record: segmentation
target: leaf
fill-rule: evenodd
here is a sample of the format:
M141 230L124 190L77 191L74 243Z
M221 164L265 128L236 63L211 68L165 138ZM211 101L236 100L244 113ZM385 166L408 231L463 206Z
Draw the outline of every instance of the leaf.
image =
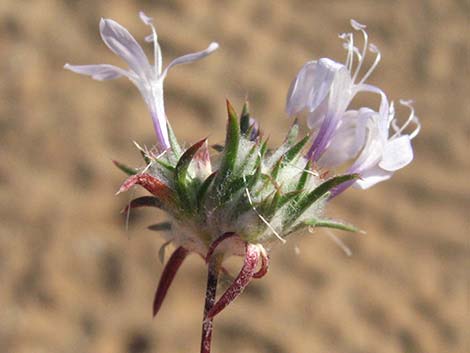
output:
M182 247L178 247L173 253L165 266L161 276L159 282L157 289L155 293L153 305L153 316L155 317L160 309L164 299L165 299L168 290L178 270L189 253L186 249Z
M296 157L298 157L303 148L306 144L311 136L307 135L305 137L293 146L285 153L284 158L284 163L287 164L295 160Z
M140 152L147 166L148 165L152 162L151 161L150 159L147 155L146 152L143 152L145 151L139 149Z
M304 224L308 226L312 226L317 228L320 227L336 229L345 231L354 232L362 232L362 231L353 225L329 219L320 220L314 219L310 220L308 220L303 222Z
M165 184L156 178L149 174L145 173L133 175L126 179L116 194L118 194L128 190L135 185L140 185L150 192L165 204L174 204L174 191Z
M312 191L308 193L303 197L299 198L294 211L290 216L285 223L284 227L288 227L308 209L311 205L324 196L333 188L345 182L356 179L360 176L357 174L347 174L345 175L337 176L329 179L321 184Z
M168 135L170 146L175 156L175 157L177 161L180 157L182 153L182 150L179 144L172 128L168 121L167 120L167 125Z
M170 222L163 222L155 224L154 224L147 227L149 230L154 231L158 231L156 232L163 231L167 231L171 230L172 226Z
M218 152L222 152L224 150L224 146L220 144L215 144L211 145L211 147L212 148L216 151Z
M174 167L168 163L159 158L155 160L157 161L156 162L167 170L173 173L174 171L175 173L175 167Z
M248 131L250 127L250 117L248 105L248 104L247 100L244 104L241 115L240 120L240 130L242 134L247 135Z
M285 140L285 143L289 145L292 145L295 141L297 138L299 131L299 127L297 119L295 119L293 125L292 123L292 127L290 128Z
M201 210L202 204L203 204L208 190L213 181L217 174L217 172L213 172L215 173L210 174L201 185L198 190L196 199L197 203L198 210Z
M221 195L218 197L219 201L219 205L221 205L227 202L233 198L237 192L246 186L251 180L252 176L248 175L249 176L242 176L235 179L225 184L221 191Z
M300 177L297 185L296 188L297 191L303 190L306 184L311 173L311 167L312 163L311 160L308 160Z
M158 198L151 196L142 196L144 197L139 197L132 200L129 203L121 212L122 213L126 213L131 209L143 207L150 207L161 208L163 207L162 203Z
M271 176L272 180L276 180L279 174L279 172L284 163L284 156L285 155L281 156L277 162L276 162L271 170Z
M205 143L207 139L205 138L196 143L187 149L183 154L179 160L175 168L175 184L177 193L183 207L190 210L195 200L191 198L192 194L188 188L188 169L191 162L199 149Z
M232 284L222 295L209 311L207 315L206 319L210 319L219 313L239 296L250 282L255 274L255 270L260 258L260 249L257 245L246 243L246 250L244 263L240 272Z
M217 186L226 180L225 179L233 173L237 157L240 137L240 131L237 116L232 106L228 100L227 101L228 118L227 125L227 130L224 151L223 155L219 169L217 179Z
M270 220L275 214L275 213L285 205L296 198L301 192L296 190L294 191L283 194L278 190L277 190L273 198L269 208L267 212L264 214L266 219Z
M122 163L115 160L112 160L113 164L117 167L122 171L128 175L134 175L138 173L139 171L138 169L130 167Z

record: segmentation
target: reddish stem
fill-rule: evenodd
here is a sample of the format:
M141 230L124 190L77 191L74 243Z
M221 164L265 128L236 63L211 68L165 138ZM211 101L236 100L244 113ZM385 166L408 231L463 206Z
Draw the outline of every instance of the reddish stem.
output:
M220 268L220 259L215 256L210 259L208 269L208 274L205 303L202 327L201 344L201 353L210 353L211 349L211 345L213 326L213 319L207 317L208 313L212 308L215 302L217 285Z
M169 288L177 272L184 260L187 256L189 252L183 247L178 247L173 253L167 263L160 278L160 279L155 295L153 305L153 316L156 316L161 306Z

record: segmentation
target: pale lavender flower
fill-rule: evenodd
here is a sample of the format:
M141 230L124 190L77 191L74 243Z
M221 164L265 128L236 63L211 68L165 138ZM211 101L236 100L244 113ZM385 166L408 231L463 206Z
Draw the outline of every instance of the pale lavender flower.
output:
M153 41L154 47L154 65L150 64L142 48L131 34L121 25L110 19L101 19L100 24L101 37L108 48L127 62L130 69L126 70L109 64L87 65L75 65L65 64L65 68L77 73L91 76L94 80L109 80L125 76L136 85L143 97L149 109L157 137L157 146L160 152L170 147L168 134L167 119L164 108L163 83L169 70L175 65L193 62L201 59L210 54L218 48L218 44L213 42L204 51L188 54L175 59L162 71L162 56L156 30L151 18L140 12L140 18L147 25L151 27L152 33L145 41Z
M388 180L394 172L408 165L413 159L413 152L411 141L419 133L421 126L410 101L399 101L410 109L410 114L403 125L399 126L396 120L393 101L386 116L367 108L362 108L357 111L349 111L351 115L347 125L345 124L340 127L338 132L332 140L331 146L324 155L333 155L338 151L344 150L354 156L359 153L356 159L346 172L359 174L361 178L355 181L342 184L332 192L334 197L351 185L356 188L366 189L382 181ZM403 132L409 128L410 124L414 124L416 128L408 134Z
M339 37L345 40L345 47L348 53L345 64L338 63L328 58L322 58L317 61L310 61L305 64L291 84L287 98L286 110L289 116L293 116L304 110L308 110L308 124L311 129L318 130L308 155L313 161L318 162L329 147L335 134L342 123L347 124L351 114L347 112L347 108L357 93L362 92L371 92L381 95L379 112L384 115L388 110L388 102L386 96L378 87L364 83L379 63L381 57L380 53L374 45L368 43L368 36L365 30L365 26L351 19L352 27L363 34L364 42L362 52L354 46L354 37L352 33L343 34ZM357 79L368 50L376 54L374 62L362 78ZM354 68L355 57L359 61ZM346 160L337 160L339 164ZM346 159L350 154L343 154Z
M308 62L304 65L292 83L287 98L286 111L290 116L295 115L304 110L308 111L308 127L316 131L312 145L307 156L321 167L331 168L340 166L348 161L355 160L347 172L360 174L361 179L344 184L334 190L333 197L350 186L365 189L391 177L394 172L410 163L414 157L410 141L419 133L420 125L409 102L401 101L411 109L410 116L402 127L398 127L394 115L393 104L389 104L386 96L380 88L364 83L380 61L380 53L374 45L368 43L368 37L363 25L351 20L352 27L363 34L364 45L361 52L354 45L354 37L352 33L342 34L348 54L345 65L326 58ZM380 95L380 103L378 111L368 108L362 108L358 110L347 110L355 95L360 92L370 92ZM374 62L361 79L357 79L368 50L376 54ZM413 122L417 128L411 133L406 135L403 131ZM354 69L355 57L359 61ZM389 136L390 128L395 131Z

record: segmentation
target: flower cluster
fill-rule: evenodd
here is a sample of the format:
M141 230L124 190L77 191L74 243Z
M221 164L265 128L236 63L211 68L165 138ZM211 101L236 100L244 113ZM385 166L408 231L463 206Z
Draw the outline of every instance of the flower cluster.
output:
M365 26L351 19L353 29L363 34L363 47L360 51L354 44L354 33L341 34L347 54L346 62L342 64L327 58L306 62L292 83L287 98L286 111L290 117L304 110L308 112L307 125L315 132L313 142L308 152L308 157L320 167L333 168L355 159L347 173L357 173L361 177L353 182L345 183L334 191L335 195L352 184L356 187L365 189L390 178L394 172L410 163L413 158L411 141L419 132L420 124L409 101L399 101L404 105L408 106L411 111L407 120L401 127L397 125L393 102L389 103L385 94L381 89L366 83L367 79L379 63L381 55L376 45L368 44L368 37ZM378 111L365 107L355 110L349 109L352 100L359 92L368 92L380 95L380 103ZM360 79L359 77L368 50L376 55L372 65ZM406 128L413 123L416 128L409 134L404 133Z
M290 117L306 110L308 127L312 130L312 135L298 138L299 128L295 120L283 144L276 149L270 149L255 120L251 117L246 103L239 115L227 100L228 121L225 144L209 147L206 138L187 148L181 147L166 117L163 98L163 82L170 68L178 64L193 62L205 57L218 48L218 43L211 43L206 50L176 58L162 71L162 57L156 30L150 18L140 12L140 19L151 28L151 35L145 39L153 42L155 61L153 65L149 63L142 48L127 30L113 20L102 19L99 26L102 39L109 48L128 63L128 70L105 64L77 66L66 64L65 68L78 73L88 75L97 80L107 80L125 76L137 86L149 108L157 138L156 147L150 150L142 149L145 165L141 168L130 168L119 162L114 163L129 176L122 185L119 192L128 190L135 185L141 185L153 195L133 199L124 211L139 207L156 207L167 213L170 222L149 226L153 230L163 231L167 241L162 249L172 243L176 248L165 267L155 294L153 313L157 313L177 271L189 253L193 252L205 259L209 266L208 285L204 320L202 352L209 352L212 319L239 295L252 279L264 276L269 268L269 248L277 241L285 242L292 233L314 227L326 227L350 231L358 231L353 226L326 218L324 212L328 200L352 186L364 189L389 178L394 172L410 163L413 158L411 140L418 134L420 126L410 102L402 101L412 111L405 123L399 127L395 117L394 106L380 89L365 82L380 60L380 53L374 45L370 44L364 26L352 20L353 30L362 33L364 45L361 51L354 44L354 34L341 34L347 53L346 63L342 64L327 58L306 62L292 83L287 98L286 111ZM243 267L228 289L215 302L215 292L219 273L224 272L223 259L231 255L244 257ZM381 97L378 109L363 107L355 110L350 108L352 100L359 92L370 92ZM368 51L375 53L375 61L363 76L359 78ZM337 174L334 170L345 165L346 172ZM407 134L409 124L415 124L415 129Z

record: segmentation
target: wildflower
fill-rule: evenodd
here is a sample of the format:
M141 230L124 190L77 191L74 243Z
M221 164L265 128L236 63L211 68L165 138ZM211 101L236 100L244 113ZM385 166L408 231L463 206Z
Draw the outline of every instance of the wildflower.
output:
M126 61L129 67L128 71L110 64L86 65L75 65L65 64L65 68L77 73L91 76L94 80L110 80L125 76L136 85L143 97L149 109L157 137L157 146L159 150L163 151L170 147L168 134L167 119L164 108L163 83L170 69L176 65L193 62L201 59L210 54L218 48L218 44L213 42L204 51L188 54L175 59L162 71L163 61L156 30L151 18L140 12L140 19L151 28L152 34L146 38L146 41L153 41L154 49L154 65L150 64L142 48L131 34L120 24L110 19L100 19L100 31L102 39L109 49Z
M348 173L358 173L362 178L346 183L335 189L333 196L351 185L364 189L389 178L397 170L407 165L413 158L411 139L415 137L419 131L419 122L413 110L404 126L398 130L394 116L393 104L390 105L384 92L377 87L364 83L380 62L381 55L377 47L368 43L368 37L365 26L351 19L353 29L362 33L364 43L361 52L354 44L354 35L350 33L340 35L347 50L347 56L345 65L323 57L317 61L309 61L302 68L292 83L287 96L286 110L289 116L295 115L304 110L308 111L308 127L317 132L307 155L318 166L330 168L337 167L348 161L356 159L352 166L348 169ZM368 108L353 110L348 109L353 98L360 92L376 93L381 97L378 111ZM374 62L362 77L358 78L368 50L376 54ZM404 130L412 121L418 128L410 135L402 134ZM389 131L391 123L396 132L388 139ZM359 62L354 66L355 58Z
M289 91L286 109L290 116L307 109L309 128L317 130L311 148L306 152L310 137L298 138L300 128L295 121L283 142L277 149L268 149L258 123L250 115L247 103L239 116L228 100L227 105L228 118L225 145L214 148L215 157L210 152L207 139L203 139L186 148L181 147L167 122L163 106L163 81L169 69L174 65L194 61L206 56L218 47L214 42L204 51L177 58L162 72L162 61L155 28L150 18L141 13L141 20L152 28L152 34L148 39L154 41L155 65L149 64L141 48L127 30L112 20L101 20L100 27L102 38L111 50L128 62L129 71L109 65L65 66L70 70L102 80L126 76L139 88L151 112L157 136L157 151L141 149L145 163L144 168L131 168L115 161L116 166L128 175L117 193L123 192L139 184L152 195L135 198L123 211L141 207L153 207L165 211L170 222L152 225L149 230L162 231L166 241L160 252L162 259L167 245L172 244L175 248L165 266L156 289L153 305L153 315L158 313L175 275L189 254L196 253L205 260L208 266L208 275L201 352L209 353L213 318L238 297L249 283L266 275L269 267L269 251L275 242L283 242L295 232L316 227L324 227L356 232L355 227L325 217L325 210L328 200L351 185L366 188L390 177L394 172L411 162L413 155L410 141L418 134L420 126L409 101L401 103L410 107L411 112L406 122L400 127L395 120L393 103L389 104L386 96L380 89L364 82L380 61L380 54L376 47L367 43L368 38L363 25L352 20L352 27L364 35L364 47L361 53L354 45L352 33L343 35L348 53L345 65L325 58L305 64L293 82ZM220 274L226 272L222 261L229 256L240 256L244 258L241 271L216 302L217 281ZM360 92L370 92L381 95L378 110L363 107L357 110L348 109L353 97ZM376 52L375 62L360 80L357 79L367 50ZM323 173L318 167L337 167L350 160L355 160L344 174ZM416 126L415 130L407 134L408 127L413 122ZM359 62L353 71L355 57Z

